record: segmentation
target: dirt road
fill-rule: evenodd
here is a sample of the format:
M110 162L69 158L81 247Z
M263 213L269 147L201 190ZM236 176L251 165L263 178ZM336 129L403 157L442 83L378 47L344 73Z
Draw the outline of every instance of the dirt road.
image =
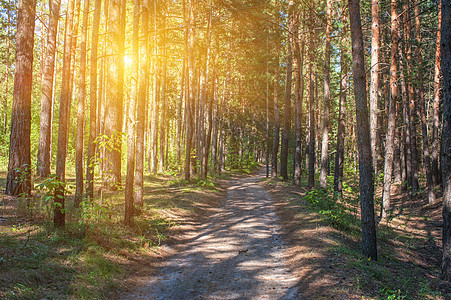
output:
M227 190L227 194L218 212L212 217L210 222L200 227L192 238L188 240L183 250L164 263L164 265L148 283L131 294L125 295L122 299L301 299L297 286L297 280L289 271L286 265L284 245L280 235L279 221L268 193L258 182L264 173L245 178L232 179Z

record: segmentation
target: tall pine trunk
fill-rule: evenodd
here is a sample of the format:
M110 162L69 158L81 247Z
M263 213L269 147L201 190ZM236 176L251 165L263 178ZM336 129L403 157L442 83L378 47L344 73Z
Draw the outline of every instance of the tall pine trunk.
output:
M330 66L331 44L332 11L332 0L327 0L326 19L326 41L325 50L324 73L324 96L323 119L322 141L321 158L320 183L320 188L327 188L327 178L329 167L329 159L328 155L329 143L330 112Z
M415 90L412 78L409 77L407 81L408 97L409 103L408 103L410 115L409 114L410 126L410 131L411 173L411 195L415 194L419 190L418 175L418 162L417 139L417 130L416 125L417 121L417 117L415 101ZM407 72L410 76L414 72L412 56L412 43L406 43L407 63ZM413 39L412 35L411 24L411 20L410 15L407 15L405 21L405 28L406 36L409 41ZM409 6L405 5L407 7Z
M142 20L141 24L142 32L142 51L140 56L139 75L139 81L137 107L136 141L135 174L134 182L135 188L135 201L137 208L143 208L143 184L144 180L143 176L144 168L144 155L145 145L144 147L146 116L147 90L148 79L149 57L150 50L149 47L149 11L149 0L142 0L142 7L141 12Z
M195 90L196 81L194 71L194 23L194 1L190 0L188 6L188 20L187 24L188 28L187 32L188 52L188 70L189 90L189 94L187 99L186 108L187 112L186 119L187 126L186 127L186 142L185 165L185 180L189 181L191 178L191 167L192 157L191 152L193 149L192 145L193 141L194 121L194 112Z
M273 146L272 153L271 176L274 178L278 176L278 155L280 139L280 130L279 103L279 65L279 42L280 38L279 27L279 0L274 0L276 1L274 14L275 18L275 26L274 31L275 39L274 37L275 49L274 76L274 100L273 104L274 108L274 129Z
M392 40L390 74L390 92L386 139L385 154L384 176L382 214L382 218L388 217L389 211L391 208L391 197L390 193L391 189L393 168L394 150L395 123L396 103L398 100L398 60L399 28L397 6L397 0L391 0L391 34Z
M80 76L78 86L78 96L77 119L76 155L75 167L76 175L76 181L75 204L76 208L82 200L84 187L83 176L84 141L85 117L86 80L87 51L86 47L88 28L88 21L90 4L90 0L84 0L83 19L81 33L82 37L80 45Z
M310 12L310 29L309 62L309 140L308 163L308 168L309 172L308 177L308 188L311 189L315 187L315 181L314 177L315 173L315 145L316 133L315 126L316 128L315 115L315 105L314 82L313 67L314 53L315 53L314 49L315 45L314 40L313 14L314 12Z
M347 82L348 78L348 70L346 57L347 34L347 27L348 23L347 12L343 12L342 21L343 19L342 38L341 36L343 46L340 49L340 84L339 107L338 127L337 136L337 148L335 158L334 181L334 191L342 194L343 182L344 157L345 145L345 132L346 128L345 124L346 104ZM371 123L370 128L371 130Z
M442 132L441 149L441 163L443 194L443 238L442 242L443 248L443 255L441 269L441 279L451 281L451 157L449 149L451 149L451 7L448 0L442 0L442 12L441 35L443 78L444 83Z
M440 122L439 118L440 108L440 84L441 62L440 58L441 52L441 24L442 20L441 11L441 0L439 0L438 7L438 27L436 41L435 61L434 80L434 89L433 112L433 127L432 131L431 168L433 182L434 186L438 185L440 181L440 176L438 159L439 155L439 136Z
M414 0L415 24L415 31L417 46L415 53L416 61L418 65L416 72L418 77L419 110L419 116L421 120L422 130L423 151L424 163L426 174L428 202L431 204L435 202L435 194L433 184L431 165L431 161L429 149L428 132L426 116L426 109L424 92L423 75L423 63L421 48L421 30L419 6L418 0Z
M294 181L296 185L300 186L301 182L302 166L302 133L303 129L302 124L302 120L303 110L302 103L304 96L304 73L303 73L305 42L299 33L297 28L299 24L299 15L298 13L295 32L296 41L295 44L295 52L296 70L295 74L296 78L295 83L295 106L296 110L295 135L296 139L295 156L294 177Z
M364 66L364 53L359 0L351 0L349 3L349 9L351 32L353 64L354 92L356 105L357 137L359 157L359 168L360 178L359 182L361 209L362 239L362 250L364 255L374 260L377 260L377 254L376 231L374 211L374 203L373 199L374 193L372 165L372 158L370 138L370 131L366 87L366 78Z
M71 104L71 88L70 84L71 72L72 33L74 6L74 0L69 0L66 17L64 51L63 64L62 83L60 101L58 140L56 171L56 175L61 185L55 190L54 221L55 227L61 227L65 225L65 200L64 195L65 173L67 150L69 127L68 129L70 119L69 108Z
M34 35L36 3L36 0L20 0L18 4L18 10L16 38L16 50L15 69L14 90L11 121L11 128L8 171L6 186L6 194L16 196L23 193L29 195L31 191L31 168L30 145L31 123L31 104L33 57Z
M109 102L105 104L105 136L107 137L109 145L105 150L105 155L103 163L104 177L104 186L115 191L121 183L121 157L122 139L123 95L123 73L124 69L123 58L123 49L124 37L122 34L124 25L122 20L124 12L122 0L109 0L109 18L108 20L110 41L108 46L109 68L107 75L108 96L105 99Z
M379 13L379 0L372 0L372 25L371 48L371 72L370 95L370 100L369 104L370 110L370 124L371 144L373 163L374 174L378 173L377 172L377 155L376 151L377 139L378 117L378 105L379 83L380 57L380 36Z
M292 74L293 58L292 54L293 36L294 19L293 15L294 5L294 1L290 0L288 10L288 30L287 41L286 70L285 93L284 106L283 123L283 127L281 149L281 175L284 180L288 180L288 146L291 123L291 96Z
M37 176L42 177L47 177L50 173L50 162L52 126L53 100L55 61L56 45L58 28L58 24L61 2L60 0L49 0L49 24L47 34L47 45L42 86L40 130L39 137L39 141L37 161Z
M135 154L136 142L135 135L136 113L136 108L139 84L138 82L139 78L139 45L140 13L140 0L134 0L133 21L132 64L131 87L127 119L127 170L125 188L125 218L124 220L125 224L129 225L133 222L134 210L134 198Z
M96 145L94 142L97 135L97 112L98 114L97 97L98 88L97 77L98 55L99 38L100 16L102 0L95 0L95 6L94 10L92 30L91 53L90 64L91 62L90 77L90 106L89 131L86 174L86 189L87 197L91 199L93 198L94 188L94 173L95 155Z

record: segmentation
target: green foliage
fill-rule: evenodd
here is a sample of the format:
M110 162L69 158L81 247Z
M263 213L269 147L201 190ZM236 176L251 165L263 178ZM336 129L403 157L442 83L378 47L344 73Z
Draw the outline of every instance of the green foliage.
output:
M403 295L403 294L400 289L393 290L393 289L387 287L383 287L382 289L381 287L380 294L384 295L384 299L389 300L399 300L406 299L407 297L407 295Z
M357 224L357 220L346 206L342 203L332 197L333 193L329 190L318 189L310 191L303 198L313 209L319 213L324 221L329 225L339 230L348 231L352 231L356 229Z

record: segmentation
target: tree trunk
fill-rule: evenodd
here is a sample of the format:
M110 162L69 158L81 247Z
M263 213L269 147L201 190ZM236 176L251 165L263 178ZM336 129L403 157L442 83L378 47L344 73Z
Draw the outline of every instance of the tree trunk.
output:
M379 0L372 0L372 26L371 49L371 73L370 96L370 122L371 144L373 163L373 170L374 174L377 174L377 157L376 148L377 142L378 116L378 102L379 86L380 54L380 37L379 14Z
M269 88L270 84L269 83L270 79L269 66L269 33L266 39L266 108L266 137L265 135L266 157L265 161L266 167L266 178L268 178L270 173L269 174L269 170L270 144L269 146L270 138L270 124L269 97ZM268 27L268 33L270 29Z
M143 206L143 187L144 155L144 144L146 117L147 88L148 80L149 58L150 49L149 48L149 36L148 32L149 24L149 0L142 0L142 7L141 11L142 19L141 25L142 31L142 42L143 46L141 51L139 70L139 82L137 106L137 114L136 118L137 122L136 127L136 155L135 160L136 160L134 184L135 186L135 202L137 207L141 209Z
M408 78L407 84L409 104L409 108L410 116L409 114L410 126L410 136L411 158L411 195L413 195L417 192L419 188L418 177L418 159L417 142L416 117L415 92L413 83L411 79L412 78ZM412 58L412 43L408 42L410 43L406 43L407 49L407 72L410 76L414 72ZM411 29L411 22L410 17L411 16L407 15L405 26L406 37L409 41L413 39ZM406 4L405 7L409 7Z
M391 32L392 40L391 55L390 78L390 89L391 93L389 101L389 108L387 124L385 155L384 176L382 218L388 217L389 211L391 208L391 201L390 194L392 178L394 153L395 119L396 107L396 103L398 99L398 48L399 38L398 34L399 28L397 8L397 0L391 0Z
M177 104L177 129L176 133L177 159L177 170L181 164L181 147L182 141L181 143L182 135L182 125L183 121L182 114L182 110L184 95L185 81L186 57L183 57L183 63L181 75L180 94L179 100Z
M165 154L164 150L166 145L165 141L166 135L170 131L166 132L166 112L167 108L166 89L167 63L166 36L166 17L163 11L162 24L163 22L162 35L161 48L163 59L163 63L161 85L161 117L159 129L160 133L159 135L160 143L159 148L160 152L159 159L159 172L163 174L165 163Z
M74 205L78 207L83 197L83 168L84 146L85 110L86 86L86 69L87 61L86 48L88 27L89 7L89 0L84 0L83 18L82 29L81 31L82 37L80 45L80 76L78 86L78 98L77 121L76 153L75 169L76 173L76 187Z
M203 115L205 115L205 111L207 108L207 102L208 104L208 114L209 127L207 132L206 129L206 122L202 129L203 134L202 139L201 173L201 178L205 180L207 178L208 170L208 164L209 150L211 139L211 135L212 127L211 129L212 112L211 114L212 107L211 103L212 95L210 91L210 70L211 42L211 30L212 8L210 7L209 11L207 27L206 56L206 63L204 71L204 81L202 89L203 96L202 97ZM213 79L211 81L213 84Z
M315 118L315 101L314 92L313 63L315 50L314 37L313 18L313 14L314 13L310 12L310 20L311 26L310 30L309 63L309 144L308 167L309 171L308 180L308 188L311 189L315 187L315 181L314 177L315 173L315 135L316 137L315 129L316 125Z
M71 67L72 34L74 6L74 0L69 0L66 18L65 32L64 53L63 64L62 83L60 101L58 139L56 172L60 185L55 191L54 222L55 227L61 227L65 225L65 200L64 195L65 173L68 138L68 128L70 116L69 111L69 107L71 104L71 93L70 89Z
M292 74L292 69L293 59L292 54L293 36L294 20L293 13L293 9L294 1L290 0L288 10L288 30L287 41L286 70L285 95L283 121L283 127L281 149L281 175L284 181L288 180L288 148L289 136L291 124L291 96Z
M439 118L440 108L440 82L441 62L440 58L441 50L441 42L440 44L441 36L441 0L439 0L438 7L438 27L436 41L435 63L434 80L434 89L433 112L433 127L432 131L431 168L433 182L434 186L438 185L440 181L440 176L438 159L439 155L439 136L440 122Z
M303 110L302 103L304 96L304 76L303 72L304 58L304 53L305 43L298 31L297 28L299 24L299 14L295 27L295 35L296 39L301 39L300 41L296 40L295 45L296 76L295 85L295 100L296 114L295 131L296 141L295 156L294 177L294 181L297 186L300 186L301 182L302 166L302 118Z
M93 19L91 49L91 56L90 63L91 61L90 78L90 117L89 122L90 126L89 132L87 160L86 175L86 191L88 199L92 199L94 191L94 175L95 153L96 145L94 142L97 135L97 96L97 76L99 36L101 6L102 0L95 0L95 5Z
M443 79L444 84L443 107L441 158L442 184L443 188L443 255L441 269L441 278L447 281L451 281L451 154L449 150L451 147L451 7L448 0L442 1L442 11L441 36Z
M10 66L11 62L10 55L10 45L11 33L10 29L12 24L11 23L11 9L10 5L8 5L6 13L7 14L6 43L6 66L4 84L5 82L5 89L3 99L3 109L2 126L2 130L5 135L7 131L8 113L8 102L9 88Z
M132 64L131 88L129 104L127 126L127 170L125 188L125 215L124 224L131 225L133 221L134 211L134 203L135 159L135 148L136 144L135 137L136 111L136 107L138 96L138 90L139 86L138 82L139 70L139 43L140 35L139 37L140 21L140 0L134 0L133 21Z
M440 160L442 172L443 198L443 256L441 268L441 279L451 281L451 155L449 149L451 149L451 7L448 0L442 1L442 19L441 35L443 78L443 119L441 155Z
M408 101L408 95L405 77L406 69L403 63L400 64L400 78L402 98L402 118L403 122L402 131L402 145L399 147L402 148L401 156L401 176L402 190L406 191L408 186L411 187L411 158L410 135L410 123ZM400 48L399 55L401 62L404 60L403 52Z
M105 135L108 139L109 147L105 148L104 175L104 186L115 191L121 183L121 160L123 101L123 73L124 69L123 60L123 29L122 14L126 14L122 6L122 0L109 0L109 20L108 18L110 42L108 48L109 53L108 90L107 104L105 106Z
M279 45L280 36L279 29L279 0L275 0L275 27L274 32L275 38L275 52L274 75L274 131L272 155L271 173L271 177L276 178L278 175L278 155L280 139L280 125L279 110L278 106L279 98Z
M18 7L18 13L16 37L16 48L15 71L13 103L11 121L11 128L8 172L6 186L6 194L14 196L22 194L30 195L31 189L31 168L30 145L31 123L31 103L32 81L33 59L34 33L36 4L36 0L19 0Z
M325 50L324 83L324 96L323 119L322 142L321 159L320 182L320 188L327 188L327 175L329 168L328 150L329 142L330 113L330 66L331 44L332 11L332 0L327 0L326 19L326 41Z
M354 92L356 105L357 139L359 152L360 192L362 233L362 250L364 255L376 261L377 259L376 229L375 225L373 195L374 195L371 146L370 139L370 130L367 104L366 81L364 65L364 53L359 0L351 0L349 3L349 9L351 32L353 64Z
M186 141L185 174L185 180L189 181L191 178L191 155L193 139L194 123L194 115L193 110L195 94L195 85L194 62L194 24L194 0L189 0L188 15L187 29L188 40L187 38L188 46L188 69L189 91L188 100L186 104L187 115L186 116L186 121L187 125L186 130Z
M347 27L348 21L347 14L348 13L344 12L342 17L343 21L342 38L342 46L340 50L340 74L341 78L340 83L339 110L338 124L337 141L337 151L335 157L334 182L334 192L342 193L343 183L342 185L343 177L344 158L345 136L345 129L346 100L348 73L347 63L346 58L347 32Z
M423 68L421 48L421 27L419 13L419 5L418 0L414 0L414 4L416 36L417 46L415 53L416 60L418 67L416 71L418 78L419 106L420 110L419 111L422 127L423 153L425 170L426 170L427 189L428 197L428 202L431 204L435 202L435 193L433 187L433 183L431 167L431 160L429 150L428 133L426 115L426 111L424 91L423 76Z
M53 89L55 65L55 59L58 25L59 16L60 12L61 0L49 0L49 11L50 15L49 20L49 24L47 34L47 45L42 86L41 109L40 130L37 163L37 177L47 177L50 173L50 160L52 125L53 101Z

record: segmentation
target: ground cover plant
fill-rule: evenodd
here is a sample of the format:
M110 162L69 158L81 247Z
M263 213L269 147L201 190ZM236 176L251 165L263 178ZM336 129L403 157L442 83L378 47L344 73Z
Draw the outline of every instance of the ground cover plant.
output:
M285 183L278 180L269 179L262 182L272 194L279 208L278 212L284 225L289 242L289 252L292 253L291 262L294 270L299 269L300 276L305 282L301 287L307 290L306 295L313 298L320 298L379 299L447 299L450 295L450 285L440 280L440 273L437 265L441 258L440 243L440 204L424 206L424 194L420 194L411 200L408 194L403 193L396 197L393 211L388 220L381 221L378 225L378 250L380 254L377 261L372 261L361 254L360 245L360 217L359 199L355 195L356 182L347 181L342 196L334 194L329 184L329 191L300 189L290 183ZM381 202L376 202L375 210L380 211ZM309 274L307 270L312 270L315 275Z
M90 203L83 203L81 211L71 214L72 201L68 201L68 223L65 229L55 230L47 217L51 203L43 203L46 194L39 190L33 195L33 212L20 203L26 199L16 199L3 195L0 207L0 297L10 299L63 298L69 297L94 299L107 297L118 290L123 279L133 273L150 271L150 263L158 257L164 256L159 247L174 240L184 232L188 223L198 221L208 216L210 210L216 205L223 190L218 181L200 181L189 183L170 175L146 177L145 200L144 205L133 226L124 226L123 221L123 191L104 191Z

